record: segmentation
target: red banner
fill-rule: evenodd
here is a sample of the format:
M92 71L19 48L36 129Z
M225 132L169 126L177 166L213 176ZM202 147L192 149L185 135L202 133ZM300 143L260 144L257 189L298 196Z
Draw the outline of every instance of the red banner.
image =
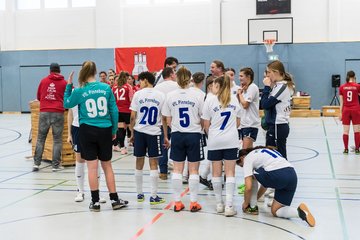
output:
M148 48L115 48L115 56L116 72L118 73L121 71L126 71L135 76L144 71L156 72L162 69L166 58L166 47L150 47Z

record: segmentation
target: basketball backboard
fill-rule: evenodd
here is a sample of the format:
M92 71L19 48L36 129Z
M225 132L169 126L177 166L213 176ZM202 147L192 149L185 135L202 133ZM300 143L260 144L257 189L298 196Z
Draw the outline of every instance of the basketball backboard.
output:
M265 39L276 39L276 44L281 43L293 43L293 17L287 17L285 18L268 18L248 19L248 44L250 45L263 44Z

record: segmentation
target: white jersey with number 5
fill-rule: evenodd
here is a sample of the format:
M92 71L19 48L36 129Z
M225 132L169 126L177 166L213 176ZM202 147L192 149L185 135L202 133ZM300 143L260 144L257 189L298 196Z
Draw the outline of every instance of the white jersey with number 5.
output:
M136 122L134 128L136 131L144 133L151 135L160 135L161 133L160 127L161 119L161 110L163 106L165 99L165 95L161 92L153 88L145 88L138 91L134 94L131 104L130 109L133 111L137 112Z
M213 95L214 96L209 95L205 101L203 109L202 119L206 120L210 120L210 125L208 135L208 140L207 144L208 150L217 150L224 149L239 148L240 146L237 128L237 118L240 118L240 107L238 101L235 96L231 96L231 100L226 108L222 108L217 96Z
M171 128L172 132L193 133L200 133L201 131L200 117L203 106L204 101L201 92L190 88L185 89L178 89L167 94L166 101L163 107L162 111L162 115L169 117L172 117Z

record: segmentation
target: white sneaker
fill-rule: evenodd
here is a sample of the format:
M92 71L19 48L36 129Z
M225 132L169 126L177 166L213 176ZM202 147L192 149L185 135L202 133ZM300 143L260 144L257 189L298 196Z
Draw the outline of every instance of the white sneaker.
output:
M75 198L75 202L80 202L84 201L84 193L78 192L76 197Z
M268 194L269 199L270 198L274 198L274 192L272 192Z
M236 215L237 213L237 212L234 207L235 206L227 206L225 207L225 211L224 215L227 217L230 217Z
M104 197L100 196L99 202L102 203L106 203L106 199Z
M218 213L224 213L224 210L225 208L223 203L218 203L216 207L217 214Z
M53 166L52 171L55 172L61 171L65 169L64 167L60 165L61 166L55 167L54 168Z
M273 199L269 199L268 203L267 201L267 206L270 207L271 207L273 203Z
M117 146L113 146L113 151L118 152L122 151L121 150L120 147L116 145Z
M350 146L350 152L355 152L355 146Z

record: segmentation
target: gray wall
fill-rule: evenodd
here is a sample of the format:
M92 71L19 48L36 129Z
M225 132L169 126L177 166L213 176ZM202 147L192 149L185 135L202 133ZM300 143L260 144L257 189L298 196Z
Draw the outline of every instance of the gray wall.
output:
M98 71L114 67L114 56L113 49L86 49L82 50L62 50L40 51L16 51L0 52L0 82L1 86L0 101L0 111L28 111L28 101L34 99L39 81L48 74L48 67L51 62L58 62L62 67L62 72L66 79L71 70L78 70L83 61L90 60L97 62ZM340 73L342 83L345 82L346 71L353 69L356 73L360 74L360 42L348 42L346 43L313 43L305 44L275 45L274 50L285 64L287 71L294 75L297 90L308 92L312 98L312 109L320 109L325 105L329 105L334 94L334 90L331 86L331 75ZM167 47L167 55L176 57L193 71L204 71L209 74L210 62L215 59L221 59L227 67L234 67L237 71L242 67L248 66L252 67L255 73L255 83L262 87L262 75L267 62L267 57L264 46L250 45L229 45L225 46Z

